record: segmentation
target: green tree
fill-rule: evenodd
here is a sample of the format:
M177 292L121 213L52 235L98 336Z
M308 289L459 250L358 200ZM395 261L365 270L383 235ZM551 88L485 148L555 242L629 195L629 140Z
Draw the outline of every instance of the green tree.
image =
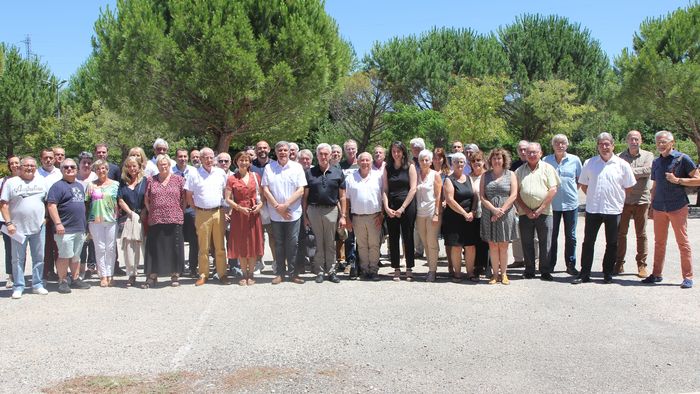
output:
M0 42L0 52L4 53L4 71L0 78L0 145L5 156L26 152L24 141L27 136L37 131L40 121L45 117L51 115L55 107L53 87L56 83L56 79L50 72L46 66L40 63L38 59L22 59L19 49L13 46L9 47Z
M509 72L508 59L494 35L480 35L469 29L435 28L419 36L396 37L384 43L376 43L369 54L364 60L367 68L377 70L378 76L390 92L393 100L407 104L413 104L423 109L441 110L447 102L449 88L455 83L458 76L478 77L488 75L500 74Z
M449 140L458 140L470 142L494 140L503 140L508 138L506 124L501 115L501 110L503 106L509 81L504 77L487 76L482 78L460 78L454 86L449 90L449 101L443 111L449 133Z
M434 110L428 109L423 110L416 106L398 103L394 106L394 111L386 113L384 116L386 124L386 128L380 141L382 145L387 146L393 141L398 140L406 142L415 137L420 137L424 139L428 145L439 146L445 146L447 134L447 123L442 113Z
M675 132L680 136L690 138L695 144L700 155L700 3L676 10L663 17L646 19L640 26L640 31L634 35L632 51L625 49L615 61L616 69L622 82L618 102L621 111Z
M355 72L343 80L342 89L338 95L331 101L330 110L332 118L347 138L352 138L358 142L358 150L362 152L380 139L386 125L383 115L391 109L391 102L388 94L381 86L381 81L377 78L375 69Z
M117 14L108 8L100 16L95 26L96 36L92 41L103 94L110 101L125 98L130 105L166 122L174 129L186 133L205 133L217 141L217 150L227 150L234 137L284 132L290 140L306 134L311 120L327 109L325 100L340 77L346 74L350 60L349 46L339 37L336 23L325 12L322 2L317 0L286 1L282 0L215 0L196 2L185 0L117 0Z

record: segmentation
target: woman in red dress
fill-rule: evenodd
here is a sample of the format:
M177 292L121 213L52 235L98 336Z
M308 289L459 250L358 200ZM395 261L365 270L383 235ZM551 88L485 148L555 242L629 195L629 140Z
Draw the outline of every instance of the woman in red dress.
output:
M239 259L243 277L238 283L242 286L254 284L253 273L257 259L263 255L263 238L261 218L259 213L262 207L260 196L260 178L256 173L249 171L251 165L250 158L245 152L239 152L234 157L234 162L238 168L238 172L228 178L225 193L226 201L231 208L230 221L230 229L227 246L229 259Z

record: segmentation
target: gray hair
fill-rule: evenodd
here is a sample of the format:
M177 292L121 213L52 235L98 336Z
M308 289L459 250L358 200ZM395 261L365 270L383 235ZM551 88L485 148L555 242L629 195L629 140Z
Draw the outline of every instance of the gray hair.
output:
M72 163L77 166L77 164L74 159L70 158L65 158L63 162L61 164L62 168L66 165L70 163ZM28 156L29 157L25 157L25 159L28 158L32 158Z
M450 155L452 162L459 160L461 160L465 162L465 163L467 162L467 158L466 157L463 153L459 152L455 152Z
M527 145L529 146L532 145L537 147L537 148L541 153L542 149L541 144L537 142L531 142Z
M553 146L558 142L563 142L568 145L569 143L568 137L566 135L562 134L557 134L552 137L551 142L552 146Z
M163 146L167 149L169 149L169 145L167 141L162 138L157 138L154 142L153 147L154 151L158 146Z
M289 150L290 143L286 141L280 141L275 144L275 151L276 151L280 148L284 146L286 146Z
M297 150L297 152L299 151L299 147L298 144L294 143L295 142L290 142L289 145L289 149L291 150L293 148Z
M307 149L303 149L298 152L298 157L307 156L311 159L313 158L313 154L312 154L311 150Z
M655 140L660 139L658 138L664 137L670 141L674 141L674 139L673 135L670 131L662 130L655 133Z
M465 150L470 150L474 152L478 151L479 149L477 145L475 144L469 144L463 148L465 148Z
M316 154L318 155L321 150L323 149L327 149L331 154L332 150L332 146L326 143L320 143L316 148Z
M199 152L202 157L206 154L210 154L213 156L215 156L214 152L211 148L207 147L203 147Z
M373 157L372 156L369 152L364 152L360 153L357 157L358 161L360 160L363 155L369 156L368 157L371 161Z
M612 135L610 133L606 132L601 132L596 138L596 143L600 143L603 140L607 140L612 144L614 144L614 139Z
M432 161L433 157L433 153L430 150L424 149L418 154L418 159L419 161L427 157L429 161Z
M517 145L519 147L521 145L525 144L525 145L529 144L529 141L525 140L520 140Z
M331 151L336 150L340 150L342 153L343 149L340 145L334 144L332 145L331 146Z
M413 148L419 148L423 151L426 147L425 141L421 138L412 138L409 143L412 149Z
M155 164L158 165L160 162L165 160L166 161L169 163L170 163L170 159L168 155L166 154L160 154L156 156Z
M30 156L25 156L20 160L20 164L22 165L26 164L27 161L32 160L36 165L36 159L34 157ZM64 160L65 162L65 159Z

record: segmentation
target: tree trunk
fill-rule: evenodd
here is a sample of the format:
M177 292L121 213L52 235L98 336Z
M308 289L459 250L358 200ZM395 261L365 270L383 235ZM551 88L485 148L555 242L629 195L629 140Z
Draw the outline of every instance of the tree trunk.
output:
M234 134L233 132L223 132L219 134L217 143L216 148L216 152L229 152L230 145L233 138Z

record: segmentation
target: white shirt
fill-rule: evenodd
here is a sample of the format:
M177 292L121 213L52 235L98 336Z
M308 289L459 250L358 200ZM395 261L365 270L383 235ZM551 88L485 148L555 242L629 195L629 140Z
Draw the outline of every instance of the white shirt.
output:
M375 171L370 171L366 177L362 178L358 170L346 178L346 197L350 203L351 213L361 215L375 214L382 211L382 179L380 174Z
M192 195L195 207L206 209L218 208L220 206L227 179L225 172L218 167L212 166L211 172L207 172L203 166L194 171L190 172L188 177L186 177L185 190L192 192Z
M416 190L417 214L418 217L431 217L434 215L436 206L434 186L436 176L439 176L435 170L430 169L428 174L425 178L421 180L421 176L419 171L418 178L418 182Z
M144 171L144 175L147 177L151 177L156 175L160 173L155 162L156 158L154 156L153 158L146 162L146 165ZM171 168L177 165L176 161L169 159L171 167Z
M578 182L583 185L587 185L586 200L586 212L591 213L616 215L622 212L626 195L625 189L634 186L636 182L631 166L626 161L621 159L614 154L607 162L603 161L600 156L593 157L586 161L582 169Z
M63 176L60 169L54 166L52 171L47 171L42 167L40 166L37 171L37 174L44 178L46 185L47 190L51 188L54 183L62 179Z
M44 178L35 175L31 181L27 181L18 176L13 177L8 179L4 185L0 199L8 203L8 207L12 221L18 233L25 235L35 234L39 233L44 222L45 214L45 206L44 202L47 194L47 189Z
M299 163L289 160L285 166L280 166L277 161L273 161L264 168L262 183L263 187L267 186L274 199L279 203L286 201L299 188L307 185L305 173L302 166ZM289 208L291 215L291 219L285 219L268 203L268 212L272 221L281 222L287 222L294 221L300 218L302 214L301 199L299 197Z

